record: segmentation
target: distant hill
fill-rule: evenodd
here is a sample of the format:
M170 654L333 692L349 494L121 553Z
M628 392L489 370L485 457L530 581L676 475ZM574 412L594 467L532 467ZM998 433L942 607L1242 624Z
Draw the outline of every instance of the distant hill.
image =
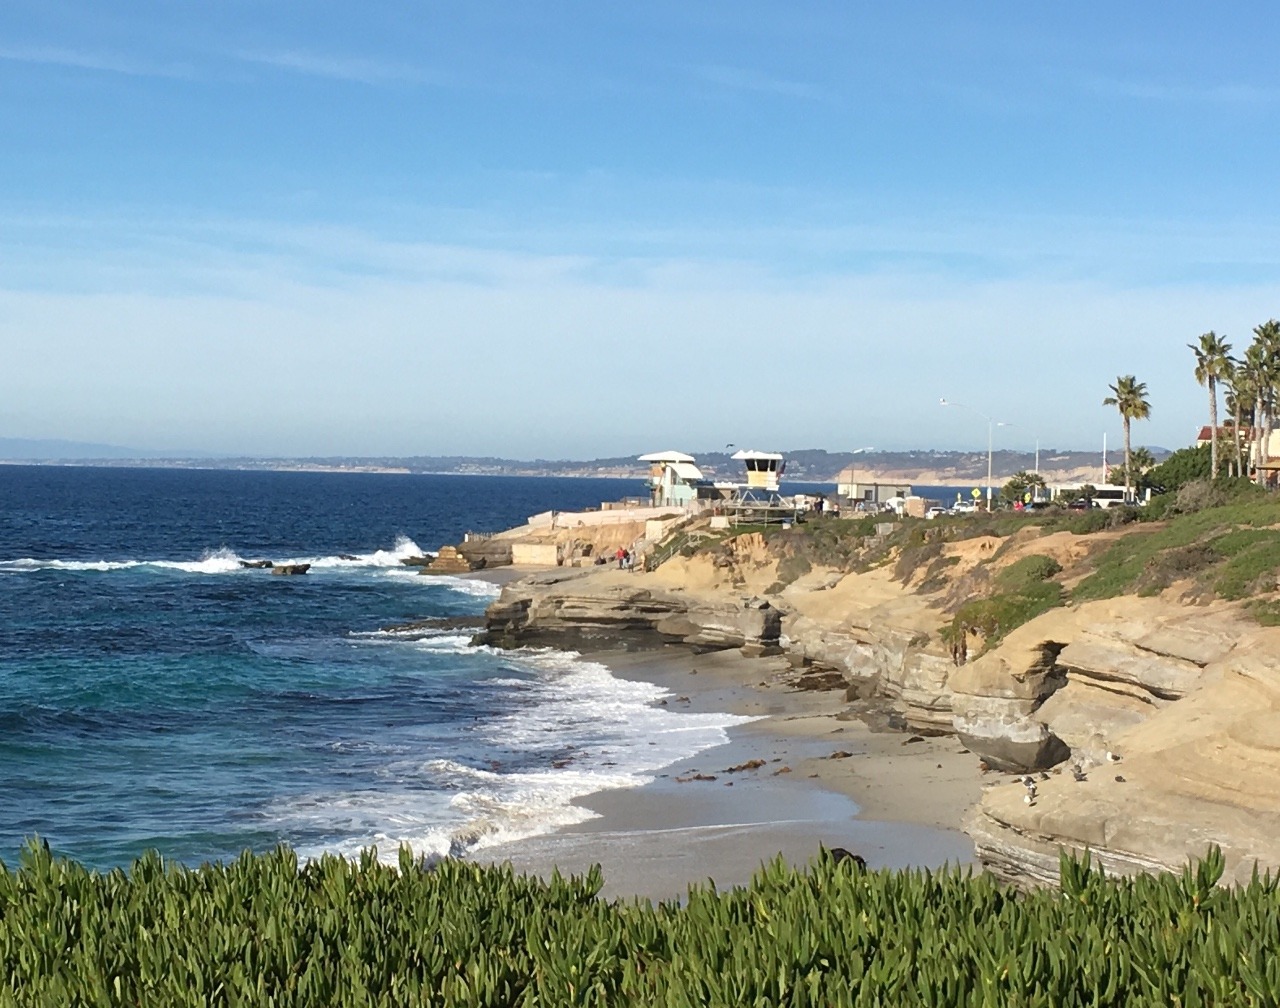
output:
M147 464L160 466L259 470L388 471L412 473L643 478L649 467L631 455L581 460L518 460L487 456L436 456L222 457L170 454L108 445L55 440L0 439L0 461L71 461L99 465ZM785 479L801 482L833 483L841 471L852 466L856 481L909 482L926 485L986 480L987 453L926 450L880 451L871 448L837 453L821 449L798 449L782 452L786 459ZM1039 462L1042 474L1059 481L1086 479L1100 481L1101 453L1041 449ZM694 454L702 472L712 480L740 480L743 466L724 450ZM992 457L992 470L996 479L1036 467L1036 456L1030 452L996 451ZM1167 449L1149 448L1158 461L1168 455ZM1112 466L1121 462L1121 452L1112 452L1107 459Z
M55 439L34 439L0 438L0 459L7 461L67 461L119 459L154 459L174 456L174 452L161 452L104 444ZM185 457L195 457L190 453L183 453Z

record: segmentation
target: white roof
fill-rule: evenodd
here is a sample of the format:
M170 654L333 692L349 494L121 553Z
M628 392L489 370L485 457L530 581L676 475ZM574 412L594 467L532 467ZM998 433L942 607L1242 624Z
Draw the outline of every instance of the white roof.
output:
M675 472L676 476L685 481L701 481L703 478L703 474L697 466L690 463L676 461L667 464Z
M662 451L646 454L638 457L638 461L657 462L693 463L695 460L693 456L676 451Z
M735 460L758 459L768 459L783 460L783 455L779 453L762 452L754 450L740 450L730 457Z

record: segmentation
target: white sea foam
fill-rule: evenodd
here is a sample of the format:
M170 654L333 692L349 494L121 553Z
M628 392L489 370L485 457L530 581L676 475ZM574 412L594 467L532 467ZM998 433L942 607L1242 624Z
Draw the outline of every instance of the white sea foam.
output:
M400 534L396 539L391 550L377 550L370 553L298 558L282 561L286 563L308 563L317 568L348 568L363 567L386 568L401 568L402 560L432 554L424 551L409 537Z
M0 570L12 573L45 570L76 571L95 571L104 572L149 567L177 570L192 573L222 573L241 569L239 556L227 548L206 552L198 561L130 560L125 561L41 559L28 558L0 561Z
M382 572L383 576L393 578L411 578L423 587L444 587L460 594L483 599L496 598L501 592L501 586L482 580L451 575L436 575L422 576L417 568L402 567L396 568L388 568Z
M483 580L446 575L437 576L433 575L432 579L434 583L443 584L451 590L458 593L479 598L497 598L501 592L501 586Z
M462 654L477 650L471 646L472 634L440 634L421 637L414 642L416 647L429 652L449 654Z
M573 799L605 789L634 786L644 781L628 774L603 774L569 770L502 774L443 760L433 760L419 766L416 773L396 774L397 785L372 791L355 791L329 796L307 795L279 803L268 810L268 817L291 829L304 826L347 835L346 839L298 851L307 858L329 851L350 857L371 846L377 847L380 860L394 864L401 846L408 846L417 857L461 856L494 845L544 834L597 817L597 813L573 804Z
M571 652L530 651L519 653L519 661L543 671L530 687L538 694L535 702L478 728L488 739L530 750L560 750L569 738L582 749L574 765L617 768L648 780L656 770L728 741L727 728L756 719L727 713L687 713L654 704L671 693L651 683L618 679L602 664L586 661Z
M394 863L403 844L420 856L456 856L497 844L548 833L596 816L573 801L601 790L640 786L651 781L657 770L725 741L727 727L754 719L727 714L692 714L652 705L669 694L659 686L615 678L606 667L565 651L503 651L503 657L533 673L527 677L495 677L484 682L520 698L511 714L477 723L467 732L480 746L461 743L469 751L544 753L543 760L559 757L548 769L506 771L500 765L477 767L456 759L408 760L399 750L374 776L377 782L367 790L293 798L267 811L287 834L300 828L342 838L301 852L311 857L327 850L352 857L366 847L377 846L380 859ZM461 635L444 633L413 641L413 646L430 651L471 650Z
M205 551L198 560L81 560L24 558L0 561L0 573L19 573L43 570L86 571L105 572L147 567L197 574L222 574L242 571L245 558L230 548L224 547ZM314 569L383 568L398 574L403 567L401 560L425 554L411 538L399 536L391 550L379 550L364 554L271 558L275 564L308 564ZM415 572L404 571L412 576Z
M188 573L211 574L227 573L243 569L241 565L242 558L231 549L223 548L205 553L200 560L191 562L175 561L151 561L150 565L161 568L176 570Z
M43 570L88 571L107 571L125 569L143 565L141 561L78 561L50 559L21 558L9 560L0 561L0 569L8 573L18 573Z

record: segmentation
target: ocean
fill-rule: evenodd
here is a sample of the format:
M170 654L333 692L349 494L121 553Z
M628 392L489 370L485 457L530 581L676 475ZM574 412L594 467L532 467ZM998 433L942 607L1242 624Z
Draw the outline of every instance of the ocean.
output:
M0 466L0 859L13 864L26 839L39 835L57 851L101 869L126 864L150 847L190 865L289 843L307 857L330 851L352 856L370 845L392 861L403 843L422 855L464 855L498 842L546 833L592 815L571 802L596 790L643 785L662 767L724 741L733 715L682 713L655 705L660 688L616 678L604 667L566 651L477 649L458 629L388 630L396 624L436 617L478 616L499 590L480 580L419 575L399 560L461 540L464 531L498 531L548 509L570 510L638 493L640 481L626 480ZM305 576L283 577L240 565L254 559L312 564Z

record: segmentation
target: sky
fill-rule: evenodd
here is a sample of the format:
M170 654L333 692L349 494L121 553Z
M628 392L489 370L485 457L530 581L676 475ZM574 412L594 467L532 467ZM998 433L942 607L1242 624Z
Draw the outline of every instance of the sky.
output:
M1213 329L1242 351L1255 326L1280 313L1280 69L1271 49L1279 16L1270 3L1080 2L1071 4L790 2L330 2L326 0L5 0L0 10L0 436L107 442L148 449L267 455L490 455L575 459L674 448L985 449L990 422L995 448L1088 448L1121 441L1120 416L1101 402L1121 374L1147 383L1152 419L1134 424L1134 443L1176 448L1192 442L1209 409L1187 344Z

